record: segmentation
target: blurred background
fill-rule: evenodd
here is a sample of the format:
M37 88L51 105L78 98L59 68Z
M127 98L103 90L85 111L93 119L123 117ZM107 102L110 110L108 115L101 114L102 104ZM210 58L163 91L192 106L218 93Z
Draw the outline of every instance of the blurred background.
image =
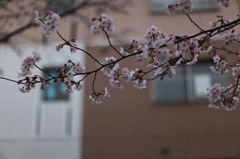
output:
M228 75L223 76L211 73L209 67L214 65L210 55L200 55L198 64L192 67L184 65L179 66L176 77L171 79L166 77L162 82L159 78L148 84L146 90L138 90L128 83L124 83L123 91L117 91L109 85L108 78L99 72L96 82L96 90L100 91L107 86L111 95L111 100L104 100L103 104L93 105L88 97L92 92L92 86L93 76L89 76L86 80L82 91L66 94L60 82L53 85L45 91L40 90L39 86L27 94L20 93L16 84L5 80L0 80L0 159L114 159L147 159L170 158L227 159L235 159L240 158L240 109L229 112L221 109L217 110L209 109L207 100L205 97L206 89L215 83L220 83L226 86L232 81ZM76 39L79 46L101 61L110 56L117 57L117 53L110 47L106 38L103 34L99 36L92 36L89 32L93 17L100 17L101 13L110 14L114 20L116 31L110 34L111 40L117 49L128 47L134 38L141 44L148 44L143 35L150 26L154 25L164 33L180 35L189 35L201 32L188 18L185 14L178 12L173 16L168 16L165 12L165 4L176 0L79 0L44 0L40 1L28 0L18 1L14 0L0 1L0 64L1 76L13 79L17 79L21 61L33 51L41 52L43 58L39 66L54 76L56 67L60 68L70 59L76 62L80 61L86 66L86 70L92 70L98 67L93 60L80 51L75 54L71 54L67 46L59 52L55 52L55 44L63 43L60 37L55 32L50 39L46 39L41 35L40 28L33 23L35 9L42 13L51 10L61 15L59 31L65 39ZM223 15L227 19L238 19L240 1L233 0L228 9L217 4L214 0L193 0L194 11L189 15L202 29L210 29L209 22L215 22L217 14ZM218 48L224 46L235 52L239 50L238 43L227 47L220 36L216 36L210 43ZM132 69L140 67L134 57L120 63L120 67L128 67ZM219 50L221 57L228 61L233 61L235 57ZM34 70L40 75L45 76L40 70ZM240 27L235 27L237 33Z

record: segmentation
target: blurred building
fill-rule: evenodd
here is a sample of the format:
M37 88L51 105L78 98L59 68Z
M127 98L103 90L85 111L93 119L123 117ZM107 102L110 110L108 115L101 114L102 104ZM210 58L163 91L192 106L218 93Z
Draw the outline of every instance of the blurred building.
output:
M240 157L240 116L240 111L238 108L231 112L209 109L207 100L204 96L208 87L215 83L229 84L230 80L227 76L222 77L210 72L209 67L213 64L211 58L207 55L202 55L198 64L192 68L184 65L178 68L178 72L176 77L172 79L165 79L161 82L158 78L153 82L148 84L148 89L142 90L135 89L132 84L124 83L124 89L121 91L117 91L108 84L108 78L100 74L97 78L97 90L101 90L106 86L108 87L111 95L111 99L97 106L91 104L91 101L86 99L92 92L91 88L92 80L88 79L86 83L85 103L84 112L83 159L123 159L127 158L148 159L171 158L226 159L235 159ZM190 21L186 15L180 12L173 16L166 15L165 10L165 4L169 2L165 0L143 0L139 1L135 0L134 5L129 11L129 16L121 16L112 14L116 27L116 33L128 25L129 32L123 32L115 42L121 46L125 46L134 39L144 43L143 36L147 28L153 25L157 26L160 31L168 33L173 33L177 35L190 35L201 31ZM201 27L205 29L210 29L209 22L215 22L217 14L223 15L227 19L236 19L239 12L239 1L233 1L228 9L215 4L215 0L193 0L195 11L189 14L195 22ZM111 56L117 56L113 49L109 47L108 42L103 40L96 40L89 45L88 51L97 55L99 59ZM133 69L139 67L135 58L132 58L120 64L120 67L128 67ZM218 36L210 42L218 47L225 46L225 42L220 42L222 37ZM230 61L234 61L234 56L221 52L222 57ZM88 68L93 69L97 67L91 63L91 59L86 58L86 63ZM229 46L235 51L239 50L239 44Z
M83 92L76 92L73 94L66 93L61 82L55 83L46 91L42 91L39 84L34 90L29 93L20 93L18 89L23 86L11 82L2 80L0 83L1 88L0 113L0 159L55 159L64 159L66 158L77 159L81 157L81 145L83 117ZM21 55L16 54L16 50L8 46L0 46L1 60L1 68L4 68L4 76L13 79L17 79L17 72L21 72L19 67L22 59L30 55L33 50L40 52L45 61L38 65L53 76L57 67L63 67L66 58L74 60L75 59L83 59L80 54L70 55L67 50L63 51L66 54L59 54L52 45L37 44L33 45L25 44L21 46L24 51L25 52ZM39 70L34 70L34 73L41 75L45 75ZM48 56L50 52L53 56Z
M41 90L39 84L34 90L29 93L20 93L19 88L23 86L6 80L1 80L0 85L1 89L0 94L1 98L0 103L0 159L67 159L79 159L82 155L81 148L82 150L83 105L84 91L79 91L69 95L64 89L63 85L59 80L57 83L53 83L46 91ZM28 38L18 38L16 37L14 45L0 45L0 66L3 71L1 75L8 78L18 80L17 76L20 69L21 61L28 56L32 56L31 52L35 51L40 52L44 61L38 64L39 67L54 77L56 74L56 68L63 68L65 63L69 60L77 60L84 64L84 58L83 54L69 54L69 48L63 48L60 53L56 51L55 44L61 43L60 39L47 42L37 41L35 37L39 37L42 38L39 28L31 29L23 33L26 37L30 37L30 41ZM51 78L38 69L33 69L33 73L47 78ZM68 7L62 3L54 4L55 7L68 9ZM80 48L85 48L84 44L80 42L78 44ZM69 28L67 32L65 29L65 34L70 35L72 34ZM69 20L70 25L73 25L72 20ZM51 3L58 3L55 0ZM53 8L54 12L57 8Z
M208 68L213 65L211 57L203 55L197 65L193 67L183 65L178 68L177 76L173 79L165 78L162 82L158 79L148 84L148 88L144 90L136 90L131 83L123 83L124 87L123 91L118 91L110 86L106 76L99 73L96 80L96 90L101 91L107 86L111 95L111 100L105 100L99 105L93 105L88 98L92 91L93 76L87 77L83 91L66 94L59 83L53 85L45 92L37 88L29 94L20 94L15 83L0 81L1 90L0 111L0 159L74 159L78 158L87 159L136 159L179 158L218 159L235 159L240 158L240 122L239 118L240 112L238 108L231 112L209 109L207 101L204 97L207 88L216 82L226 85L232 80L227 76L220 76L211 72ZM126 15L107 11L103 12L113 17L117 32L109 34L116 48L128 47L134 38L141 44L148 43L142 36L151 25L157 26L160 31L180 35L191 35L200 31L188 18L185 14L179 12L172 16L165 15L165 4L176 0L132 0L132 4L127 10ZM3 73L5 77L16 79L21 60L35 50L43 54L43 61L39 66L54 76L56 67L62 67L70 58L74 61L80 61L86 65L87 70L93 70L98 67L91 58L79 51L75 54L71 54L67 47L56 53L54 44L63 43L55 33L46 44L20 39L26 43L20 46L24 53L18 54L9 46L0 46L0 67L8 71ZM102 62L106 57L113 56L117 57L116 52L110 47L106 38L102 35L97 37L91 36L84 20L78 21L77 14L61 22L59 32L67 39L76 38L80 47L86 50ZM214 0L192 0L194 7L194 12L190 13L192 19L202 28L209 29L209 22L215 22L217 14L222 14L227 19L237 19L239 12L239 1L233 0L229 8L224 8L216 4ZM133 56L120 64L120 67L127 67L134 69L139 66ZM61 14L62 8L70 8L71 5L64 5L56 0L52 1L54 7L50 9ZM86 9L78 16L85 16L87 20L98 15L90 9ZM38 28L32 28L25 34L38 37L42 36ZM210 42L219 47L225 44L219 35ZM221 56L230 61L235 59L232 55L226 56L226 52L220 52ZM239 51L239 45L230 45L231 51ZM37 69L37 73L44 75L41 71ZM75 0L68 0L70 4ZM240 30L237 26L236 31Z

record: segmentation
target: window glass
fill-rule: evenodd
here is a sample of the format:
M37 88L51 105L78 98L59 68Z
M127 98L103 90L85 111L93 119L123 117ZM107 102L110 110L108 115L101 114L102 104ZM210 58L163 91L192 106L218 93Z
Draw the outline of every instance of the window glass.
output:
M50 80L51 84L44 92L43 90L43 99L47 101L62 100L68 100L69 98L69 92L68 94L65 90L64 84L60 81L60 79L56 82L55 83L52 79L51 82ZM44 72L45 71L51 75L53 76L57 76L57 73L55 72L56 68L55 67L53 68L44 68ZM49 76L44 73L43 77L46 79L50 78L50 76Z
M207 92L207 88L211 87L211 75L206 73L205 74L203 73L198 73L200 74L195 74L193 77L194 95L197 97L201 97L205 96Z

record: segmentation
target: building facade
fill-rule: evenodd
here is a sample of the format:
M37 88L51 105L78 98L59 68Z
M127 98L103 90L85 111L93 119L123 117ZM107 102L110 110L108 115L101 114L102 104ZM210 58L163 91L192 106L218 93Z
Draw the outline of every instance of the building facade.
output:
M97 106L91 104L91 101L86 100L84 110L84 126L83 155L83 159L91 159L96 158L109 159L136 158L141 159L174 158L235 159L240 157L240 132L239 109L229 112L222 110L217 110L209 109L207 100L201 97L206 94L206 88L218 81L226 85L229 81L229 77L222 78L209 72L205 69L212 65L212 61L208 55L202 55L198 64L193 67L182 66L179 70L175 79L164 79L162 84L160 80L148 83L148 89L142 90L138 90L128 83L124 83L124 89L118 92L108 84L108 78L103 75L99 75L97 84L97 88L108 86L111 95L111 99ZM157 26L160 31L180 35L190 35L200 32L198 28L193 25L185 14L179 13L173 16L166 15L163 10L165 1L157 0L143 0L139 1L133 1L134 5L129 11L129 16L124 17L112 14L118 31L127 26L132 31L120 35L123 40L119 40L123 45L134 39L141 41L146 29L153 25ZM197 11L190 13L193 20L201 27L206 29L210 29L209 22L214 22L217 14L223 15L227 19L234 18L239 12L239 1L233 1L228 9L215 4L215 2L210 0L199 0L193 2ZM111 56L117 56L111 47L107 47L108 43L101 42L99 43L95 42L95 47L91 45L88 49L89 52L99 52L99 59ZM135 58L131 58L120 64L120 67L125 67L134 68L139 67ZM211 42L216 46L220 47L226 43L220 41L221 37L217 37ZM226 52L219 53L227 60L234 61L234 56L226 56ZM91 59L87 59L87 68L94 69L95 65L90 64ZM92 80L88 79L86 82L86 88L91 88ZM239 50L239 44L229 46L235 51ZM86 89L85 100L92 93L90 89ZM101 46L106 49L104 51L99 48Z

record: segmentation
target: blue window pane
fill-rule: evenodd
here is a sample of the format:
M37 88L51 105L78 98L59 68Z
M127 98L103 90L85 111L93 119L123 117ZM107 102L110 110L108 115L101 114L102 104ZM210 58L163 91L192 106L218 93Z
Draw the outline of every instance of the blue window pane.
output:
M56 94L56 89L53 85L51 86L48 88L47 87L46 94L46 98L49 100L54 100L52 99L56 98L57 92Z
M49 99L49 101L58 100L68 100L69 96L69 92L68 94L65 90L64 84L59 80L56 82L55 82L52 80L49 82L53 83L44 91L43 92L43 99L48 101ZM52 76L55 77L58 75L55 70L56 70L55 66L54 68L46 68L43 70ZM43 74L43 76L45 79L52 78L46 74Z

